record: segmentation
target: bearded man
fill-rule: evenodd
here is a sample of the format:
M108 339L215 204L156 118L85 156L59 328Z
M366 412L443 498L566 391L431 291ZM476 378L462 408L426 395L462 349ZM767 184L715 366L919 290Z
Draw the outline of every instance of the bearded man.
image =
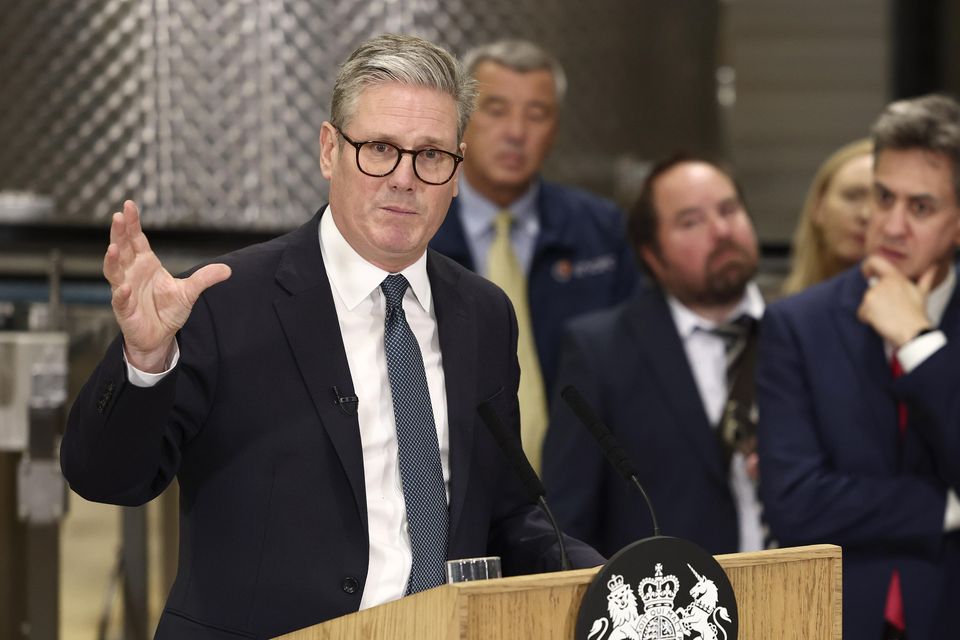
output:
M558 390L572 383L589 401L638 466L640 478L656 508L662 533L692 540L713 554L760 549L765 545L754 481L756 473L752 373L757 322L765 305L753 278L758 264L757 238L740 190L731 175L719 165L703 159L678 155L656 164L648 176L628 219L632 242L655 282L620 306L572 321L565 336L558 377ZM650 535L653 527L634 490L618 476L568 407L554 399L544 451L544 476L558 519L566 529L609 556L631 542Z

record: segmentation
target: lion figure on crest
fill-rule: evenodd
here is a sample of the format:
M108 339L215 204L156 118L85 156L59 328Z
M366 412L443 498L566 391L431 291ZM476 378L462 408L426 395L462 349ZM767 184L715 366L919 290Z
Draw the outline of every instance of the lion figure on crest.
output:
M636 597L629 585L624 583L622 575L614 575L608 583L609 593L607 597L608 603L607 607L609 619L601 617L595 620L588 635L588 640L602 640L609 628L611 634L604 640L640 640L639 631L637 627L640 616Z
M727 640L727 633L717 620L718 616L722 621L727 622L731 621L726 607L718 607L718 590L713 581L699 574L688 564L688 567L697 579L697 583L688 591L694 600L686 608L678 610L684 630L684 637L697 633L702 640L719 640L718 629L722 634L723 640Z

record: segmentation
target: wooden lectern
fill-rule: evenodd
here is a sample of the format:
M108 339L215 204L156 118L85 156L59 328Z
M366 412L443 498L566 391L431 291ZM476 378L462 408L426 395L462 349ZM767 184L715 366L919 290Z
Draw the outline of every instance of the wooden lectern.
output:
M282 640L360 640L379 639L402 640L479 640L483 639L566 640L573 638L580 601L598 568L447 585L282 636ZM744 640L790 639L817 640L841 640L841 549L832 545L811 546L716 556L728 575L736 594L739 612L739 639Z

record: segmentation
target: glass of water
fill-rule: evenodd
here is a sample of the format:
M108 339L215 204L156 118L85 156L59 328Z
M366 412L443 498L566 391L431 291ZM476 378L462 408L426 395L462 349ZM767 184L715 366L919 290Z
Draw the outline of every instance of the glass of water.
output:
M498 556L461 559L447 561L446 566L447 582L451 584L455 583L496 578L502 577L501 560Z

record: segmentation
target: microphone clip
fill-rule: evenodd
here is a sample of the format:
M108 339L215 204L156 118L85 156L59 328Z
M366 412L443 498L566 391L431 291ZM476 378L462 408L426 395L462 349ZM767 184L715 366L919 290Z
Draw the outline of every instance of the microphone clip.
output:
M334 402L343 414L352 417L357 415L358 411L358 404L359 400L357 396L349 396L342 395L337 386L333 386L331 389L334 396Z

